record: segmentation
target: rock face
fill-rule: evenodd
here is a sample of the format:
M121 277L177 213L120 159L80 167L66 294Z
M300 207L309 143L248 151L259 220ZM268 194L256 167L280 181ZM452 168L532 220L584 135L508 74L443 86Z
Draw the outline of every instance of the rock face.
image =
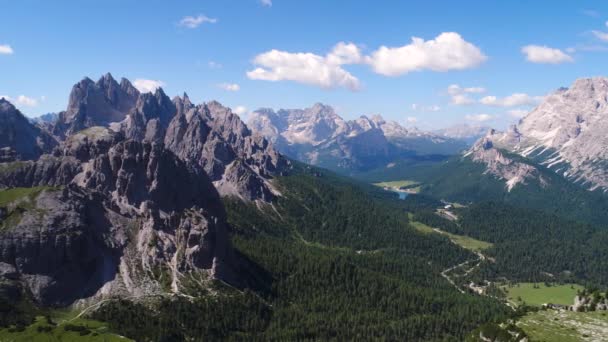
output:
M126 117L134 108L140 94L127 79L122 79L120 84L115 81L111 74L108 73L96 82L86 78L73 86L70 96L67 110L59 113L59 117L53 128L53 133L62 138L82 130L89 127L98 126L104 126L123 121Z
M507 191L511 191L518 184L526 184L526 182L533 180L538 180L542 184L546 184L546 180L541 176L539 171L535 166L523 162L505 154L504 151L499 150L494 144L497 133L491 129L484 138L477 141L464 156L471 158L474 162L486 164L486 170L483 174L489 174L505 181Z
M279 174L288 169L288 161L274 150L268 141L259 135L253 135L244 123L229 109L216 102L212 102L196 106L192 105L187 96L174 99L175 106L179 109L176 115L170 123L164 141L166 146L182 159L200 165L205 170L222 195L233 195L247 199L260 199L268 201L273 198L272 184L268 181L272 175Z
M52 130L59 139L66 140L84 130L94 127L106 127L116 132L121 132L126 138L144 142L165 143L167 147L188 164L197 164L204 168L223 196L235 196L248 200L259 200L270 201L276 194L270 182L272 176L281 174L289 168L289 162L274 150L271 144L260 136L252 134L238 116L232 113L230 109L216 102L197 105L192 104L187 95L177 97L172 101L160 87L153 93L141 93L134 88L129 81L123 78L120 83L116 82L109 73L96 82L86 78L73 87L67 111L61 112Z
M608 78L578 79L569 89L563 88L546 97L541 104L506 132L493 134L491 139L494 145L527 158L550 169L572 181L592 190L608 191L608 124Z
M121 133L115 133L103 128L97 128L95 134L82 134L63 144L56 156L45 156L37 161L22 163L13 167L6 165L1 169L0 188L28 187L31 192L6 204L1 212L3 225L0 237L0 262L13 267L12 278L19 278L39 303L46 305L68 305L85 298L102 298L109 295L143 296L168 292L184 292L188 290L183 283L195 281L202 285L215 277L234 283L239 281L233 269L236 263L229 242L226 218L218 193L202 168L188 165L160 144L124 139Z
M370 118L364 116L348 122L341 117L329 106L318 103L309 108L303 109L281 109L276 112L271 109L260 109L252 114L248 123L252 130L266 137L283 153L305 162L335 169L368 169L383 165L397 158L415 154L455 154L466 147L462 142L413 129L407 129L393 121L386 121L379 115L374 115Z
M160 88L153 93L139 93L126 78L119 83L108 74L96 82L84 79L73 87L67 110L59 114L56 123L34 126L6 101L0 99L0 194L0 221L0 288L5 281L20 284L39 304L62 306L114 296L137 298L165 293L193 293L207 287L212 279L217 279L238 286L244 281L238 273L239 263L230 244L227 218L219 195L234 195L246 200L271 201L276 194L270 179L290 169L288 161L273 149L268 140L252 133L233 112L215 101L194 106L186 95L170 100Z
M43 153L51 150L58 144L51 135L32 124L28 119L9 102L0 97L0 149L0 162L8 162L16 160L28 160L37 158Z

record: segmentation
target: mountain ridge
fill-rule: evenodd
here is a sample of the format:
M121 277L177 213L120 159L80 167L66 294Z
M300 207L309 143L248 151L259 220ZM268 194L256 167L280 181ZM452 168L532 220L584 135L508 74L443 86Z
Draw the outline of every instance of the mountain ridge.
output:
M419 154L454 154L466 148L466 143L428 132L406 128L394 121L386 121L381 115L361 116L354 120L345 120L337 114L331 106L317 103L311 107L303 109L281 109L277 111L267 108L255 111L249 116L248 124L252 130L264 136L276 145L279 150L289 156L301 161L343 172L362 169L369 169L386 164L397 158Z

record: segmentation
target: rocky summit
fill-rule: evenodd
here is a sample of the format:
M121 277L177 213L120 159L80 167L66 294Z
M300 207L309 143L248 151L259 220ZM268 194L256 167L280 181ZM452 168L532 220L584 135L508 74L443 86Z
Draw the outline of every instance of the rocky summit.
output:
M273 175L284 173L289 167L288 161L274 150L272 145L262 137L254 135L230 109L217 102L211 102L198 105L193 105L187 95L170 99L160 87L152 93L141 93L124 77L119 83L108 73L95 83L87 77L73 86L67 110L60 113L51 130L57 140L69 140L70 136L92 127L105 127L115 132L120 132L128 139L144 142L163 143L187 164L197 164L205 169L222 195L236 196L244 199L270 201L276 193L270 181Z
M505 132L493 132L480 140L477 145L489 142L495 147L516 154L553 171L575 183L579 184L590 190L608 191L608 138L605 134L608 130L608 79L600 77L577 79L570 88L562 88L547 96L541 104ZM479 155L473 152L480 150L474 147L470 152L471 155Z
M0 187L5 188L4 195L13 193L1 209L3 233L0 238L0 261L5 269L15 270L13 278L22 283L38 302L45 305L68 305L80 300L94 297L100 299L109 296L144 296L168 292L182 292L187 290L183 284L194 279L202 284L216 278L238 282L231 269L236 267L228 237L226 218L219 196L204 170L188 165L160 144L125 139L123 135L102 127L92 127L67 139L52 155L43 155L39 160L1 164Z
M339 171L364 170L382 166L399 158L413 155L438 154L449 155L458 153L467 147L466 142L412 128L406 128L394 121L385 121L380 115L362 116L355 120L344 120L332 107L318 103L309 108L303 109L281 109L277 111L267 108L260 109L252 113L247 123L252 130L266 137L283 153L301 161L334 169Z
M172 100L160 89L152 93L140 93L124 78L119 84L108 73L95 83L87 78L73 86L67 110L58 114L55 122L33 123L7 101L0 100L0 147L2 151L0 163L0 278L30 293L35 302L42 305L63 306L115 296L138 298L169 293L185 294L208 286L215 278L238 287L243 282L237 272L239 261L232 249L228 235L229 228L221 196L234 196L246 201L271 201L277 194L272 185L272 178L289 170L290 164L265 138L253 134L231 110L215 101L194 106L185 94Z

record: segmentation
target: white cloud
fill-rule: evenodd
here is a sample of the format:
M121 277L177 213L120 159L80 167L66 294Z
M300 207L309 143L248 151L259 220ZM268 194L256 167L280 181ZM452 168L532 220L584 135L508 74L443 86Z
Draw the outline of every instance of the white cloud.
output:
M417 123L418 119L415 117L414 117L411 116L406 118L406 122L410 124L414 124Z
M397 47L390 47L382 46L369 57L369 61L375 72L388 76L396 76L408 73L414 71L429 70L443 72L451 70L461 70L475 67L484 62L487 58L478 47L464 40L458 33L452 32L444 32L432 40L424 41L424 39L416 37L412 37L412 42L408 45Z
M234 83L223 83L218 85L218 87L227 91L230 91L235 92L240 90L240 86L238 84Z
M360 83L357 78L340 66L346 63L355 63L360 53L354 44L347 44L340 41L326 57L310 53L293 53L274 49L256 56L252 62L259 67L247 72L248 78L256 80L277 81L293 81L306 84L318 86L322 88L330 88L343 87L354 91L360 89Z
M34 98L28 97L24 95L20 95L16 98L15 102L18 106L33 107L37 106L38 104L38 100ZM11 99L7 97L5 97L5 99L10 101Z
M260 2L263 6L267 7L271 7L272 5L272 0L260 0Z
M204 15L199 15L195 17L191 16L187 16L181 19L178 25L184 27L186 27L192 29L196 28L202 24L205 23L210 23L212 24L217 23L218 19L214 18L211 18Z
M212 69L218 69L222 68L222 64L218 63L214 61L209 61L208 63L208 67Z
M453 95L451 98L451 99L450 103L454 105L469 105L474 103L475 101L468 96L463 94L458 94L460 95Z
M5 99L6 101L13 102L17 105L20 106L33 107L37 106L39 102L38 99L22 95L16 96L18 97L14 99L7 95L0 95L0 99ZM41 95L40 100L42 101L46 101L46 97Z
M493 119L493 116L489 114L472 114L470 115L466 115L465 118L466 120L476 122L484 122Z
M241 106L237 106L231 111L234 113L238 115L241 119L241 120L245 120L248 114L248 110L245 106L239 105Z
M486 89L482 87L462 87L457 84L453 84L448 87L447 91L451 98L450 103L456 105L468 105L472 104L476 101L469 97L468 94L477 94L482 93L486 91Z
M515 118L522 118L526 115L527 115L529 111L524 109L513 109L513 110L506 111L509 115Z
M411 105L412 110L416 111L429 112L436 112L441 110L441 107L438 105L431 105L425 106L427 105L423 105L415 104L415 103Z
M3 54L9 55L14 53L14 51L10 45L1 45L0 43L0 55Z
M558 49L547 47L549 46L528 45L521 48L522 53L526 55L526 59L530 62L537 63L558 64L568 62L573 62L574 60L571 56Z
M592 32L595 36L597 38L600 40L607 42L608 42L608 32L605 32L594 30Z
M465 93L482 93L486 91L486 89L482 87L466 87L464 88L457 84L453 84L449 86L448 87L448 94L454 96L452 95L457 95Z
M503 98L499 98L495 96L487 96L482 98L479 102L484 105L501 107L528 106L535 105L544 98L539 96L534 96L534 97L524 93L516 93L509 96Z
M341 65L346 64L356 64L363 63L364 59L358 46L352 43L339 42L339 43L335 45L331 52L328 54L326 58L329 63Z
M133 84L141 93L153 92L158 88L159 88L165 85L165 83L159 80L140 79L136 79L133 83Z

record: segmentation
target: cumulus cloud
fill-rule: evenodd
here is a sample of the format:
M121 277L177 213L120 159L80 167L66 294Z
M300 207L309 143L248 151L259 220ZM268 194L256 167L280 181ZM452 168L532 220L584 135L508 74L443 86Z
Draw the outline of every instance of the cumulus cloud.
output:
M19 95L16 100L16 103L19 105L29 107L34 107L38 105L38 100L37 100L34 98L28 97L24 95Z
M568 62L573 62L574 60L571 56L565 53L559 49L551 48L547 46L531 45L523 46L521 50L526 57L527 61L534 63L557 64Z
M515 118L522 118L526 115L527 115L529 111L524 109L513 109L513 110L506 111L509 115Z
M218 85L218 87L227 91L230 91L235 92L240 90L240 86L238 84L234 83L223 83Z
M326 88L344 87L353 90L359 89L360 83L358 79L343 68L344 65L359 64L368 64L376 73L387 76L397 76L414 71L429 70L443 72L453 70L461 70L475 67L484 62L487 58L478 47L464 40L457 32L447 32L439 35L434 39L426 41L420 38L413 37L409 45L398 47L390 47L382 46L368 55L364 55L359 46L352 43L340 42L334 46L332 50L324 56L308 52L295 53L274 49L257 55L252 62L256 68L246 73L250 79L272 81L279 81L288 80ZM477 87L469 90L479 90Z
M141 79L136 79L133 83L133 84L137 90L138 89L141 93L154 92L156 89L161 87L165 85L165 83L159 80Z
M441 110L441 107L438 105L425 105L415 104L415 103L411 105L412 110L416 111L429 112L436 112Z
M469 105L475 102L472 98L467 95L470 94L477 94L482 93L486 91L486 89L482 87L462 87L457 84L453 84L448 87L447 91L451 98L450 103L456 105Z
M413 124L417 123L418 119L415 117L414 117L411 116L406 118L406 122L409 124Z
M272 0L260 0L260 2L263 6L267 7L271 7L272 5Z
M5 45L0 44L0 55L2 54L6 55L10 55L14 53L14 51L10 45L3 44Z
M504 107L527 106L535 105L542 100L542 97L536 96L531 96L527 94L523 93L516 93L509 96L503 98L499 98L495 96L486 96L480 99L479 103L490 106Z
M443 72L453 70L461 70L475 67L484 62L487 58L478 47L464 40L458 33L452 32L444 32L434 39L426 41L423 38L413 37L411 43L407 45L399 47L390 47L382 46L369 57L369 62L375 72L388 76L396 76L408 73L414 71L429 70Z
M469 114L471 115L466 115L465 118L466 120L476 122L484 122L493 119L493 116L489 114Z
M38 105L38 100L35 98L29 97L24 95L20 95L16 98L14 99L9 96L5 95L0 95L0 99L5 99L6 101L15 102L13 103L19 107L19 106L28 107L34 107ZM47 98L43 96L41 99L43 101Z
M450 103L454 105L469 105L475 103L475 101L471 98L468 96L464 94L459 94L457 95L453 95L451 98Z
M356 45L352 43L339 42L339 43L335 45L331 52L327 55L327 59L328 63L336 64L340 65L347 64L358 64L364 62L364 57L362 56L360 48Z
M256 56L253 61L257 68L247 72L247 77L255 80L278 81L291 81L318 86L322 88L332 88L343 87L354 91L360 89L360 83L358 79L343 68L342 64L351 64L359 62L361 58L360 50L353 44L340 42L336 45L331 52L324 56L317 55L312 53L293 53L274 49Z
M205 23L210 23L212 24L217 23L218 19L214 18L211 18L204 15L200 15L196 16L187 16L181 19L178 24L180 26L192 29L196 28L202 24Z

